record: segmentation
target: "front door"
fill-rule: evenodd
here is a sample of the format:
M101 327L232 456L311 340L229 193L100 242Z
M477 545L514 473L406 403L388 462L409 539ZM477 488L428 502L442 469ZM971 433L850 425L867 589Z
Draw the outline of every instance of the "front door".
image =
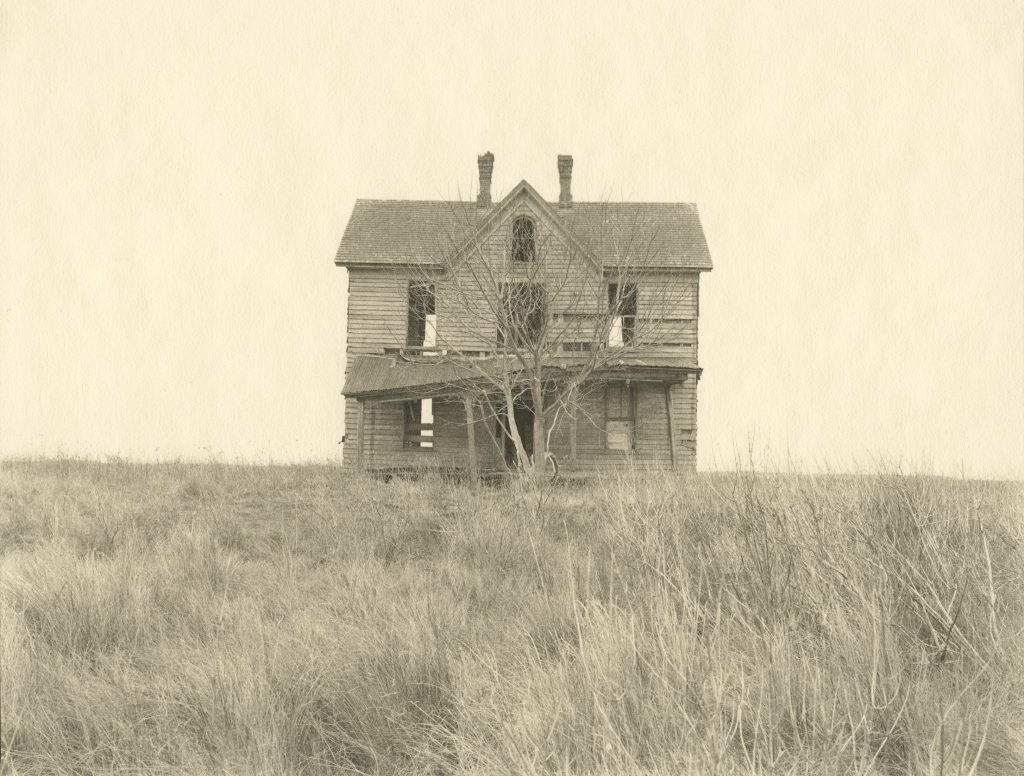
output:
M533 431L534 413L531 400L527 395L516 399L514 403L514 419L526 454L532 459L534 449L533 440ZM507 467L514 468L517 464L517 455L515 445L507 426L507 413L501 412L498 418L498 432L504 441L504 456Z

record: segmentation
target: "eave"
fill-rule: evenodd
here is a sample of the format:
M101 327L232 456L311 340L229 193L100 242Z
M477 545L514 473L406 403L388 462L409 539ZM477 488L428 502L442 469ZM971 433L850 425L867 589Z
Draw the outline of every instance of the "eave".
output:
M511 358L492 357L480 359L412 360L398 356L359 355L351 364L343 393L347 398L385 401L447 396L493 389L497 381L509 375L526 371ZM639 382L681 382L691 375L699 380L702 369L687 359L668 357L644 357L640 355L630 355L595 367L588 380L631 380ZM576 355L554 356L543 367L544 379L557 379L559 375L568 375L575 368L582 368Z

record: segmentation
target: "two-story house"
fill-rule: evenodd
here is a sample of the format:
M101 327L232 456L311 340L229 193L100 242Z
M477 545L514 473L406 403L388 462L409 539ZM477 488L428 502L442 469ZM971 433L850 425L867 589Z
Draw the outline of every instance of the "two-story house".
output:
M571 156L558 156L560 198L550 203L524 180L497 203L490 197L494 156L478 156L479 188L475 201L357 200L334 261L348 271L347 361L345 384L345 464L375 470L418 468L500 469L515 464L521 454L533 457L538 432L562 470L584 472L631 463L691 470L695 467L700 273L713 267L696 206L686 203L573 202Z

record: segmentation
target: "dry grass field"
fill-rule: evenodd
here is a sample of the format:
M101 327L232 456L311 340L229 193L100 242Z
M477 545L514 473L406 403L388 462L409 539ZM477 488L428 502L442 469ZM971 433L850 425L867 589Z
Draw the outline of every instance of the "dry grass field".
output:
M533 491L524 485L475 488L433 480L370 482L325 466L273 467L48 460L4 463L0 472L0 670L2 674L2 771L11 774L75 773L276 774L324 773L897 774L1024 774L1024 496L1019 485L883 474L812 477L746 473L667 478L629 473L611 481Z

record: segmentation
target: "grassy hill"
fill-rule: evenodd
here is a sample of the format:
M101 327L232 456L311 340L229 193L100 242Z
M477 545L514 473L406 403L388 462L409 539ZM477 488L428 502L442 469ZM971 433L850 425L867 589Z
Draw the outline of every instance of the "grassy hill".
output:
M1024 773L1024 494L1018 484L898 476L792 476L745 473L668 478L628 472L614 480L534 491L523 485L477 489L435 481L374 483L327 468L58 461L6 462L0 471L0 658L3 770L12 774L126 772L197 773Z

